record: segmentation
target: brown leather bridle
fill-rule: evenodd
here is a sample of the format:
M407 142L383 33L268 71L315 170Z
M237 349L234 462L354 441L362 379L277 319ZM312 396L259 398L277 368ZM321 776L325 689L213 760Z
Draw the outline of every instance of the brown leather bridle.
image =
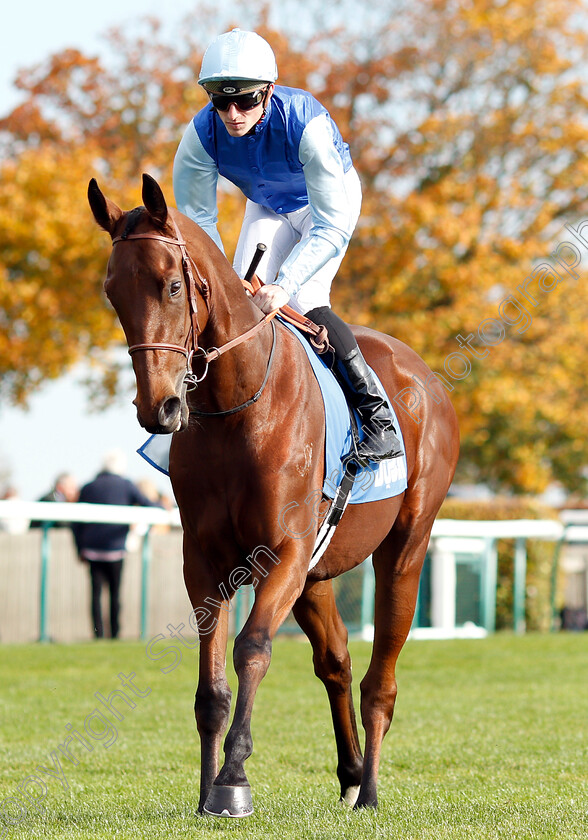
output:
M210 289L208 281L201 275L196 264L188 253L186 243L182 238L177 224L173 222L176 238L153 233L124 234L111 240L113 245L135 239L149 239L171 244L180 248L183 274L187 291L190 313L190 328L184 346L167 342L142 343L130 346L128 352L131 356L138 351L161 350L182 353L186 358L187 368L184 382L193 388L206 377L209 362L216 359L229 350L252 337L274 318L278 310L265 315L263 319L250 329L218 348L214 347L206 351L198 346L198 337L200 333L197 308L197 292L201 295L208 310L209 307ZM199 378L194 372L192 366L196 357L205 364L204 372ZM194 272L198 278L198 285L195 280Z

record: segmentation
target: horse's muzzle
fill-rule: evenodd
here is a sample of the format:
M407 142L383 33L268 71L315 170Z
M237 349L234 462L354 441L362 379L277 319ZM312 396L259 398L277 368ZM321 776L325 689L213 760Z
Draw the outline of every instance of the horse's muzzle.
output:
M181 399L177 396L170 396L163 401L159 408L158 417L161 428L171 432L177 431L181 426L182 417L181 406Z
M170 434L186 427L188 420L188 410L184 400L176 395L170 395L164 398L156 412L155 416L149 418L144 415L137 404L137 400L133 401L137 407L137 417L140 424L151 434Z

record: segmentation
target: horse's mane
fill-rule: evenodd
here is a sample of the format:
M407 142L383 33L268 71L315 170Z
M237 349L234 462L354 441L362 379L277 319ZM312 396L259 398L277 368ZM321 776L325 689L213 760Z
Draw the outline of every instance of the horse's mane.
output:
M126 239L128 235L132 233L142 215L146 212L146 208L143 206L139 206L126 213L126 222L124 230L122 234L122 239Z

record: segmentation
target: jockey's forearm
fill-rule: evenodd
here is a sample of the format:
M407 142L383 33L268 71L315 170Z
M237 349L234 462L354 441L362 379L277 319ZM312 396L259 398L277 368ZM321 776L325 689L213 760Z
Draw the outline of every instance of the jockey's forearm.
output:
M314 235L298 243L283 264L275 282L292 296L296 294L305 283L330 260L346 248L347 242L342 243L339 249L330 241L321 235Z

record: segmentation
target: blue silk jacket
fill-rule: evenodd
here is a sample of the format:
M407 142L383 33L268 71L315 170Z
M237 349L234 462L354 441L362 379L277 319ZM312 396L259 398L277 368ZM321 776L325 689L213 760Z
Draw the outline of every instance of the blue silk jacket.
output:
M289 214L310 204L313 223L310 240L288 270L288 276L279 276L277 281L292 294L319 268L346 248L354 228L355 218L343 177L353 166L348 147L327 111L309 92L276 85L263 118L246 137L231 138L211 104L206 106L188 124L174 160L174 191L178 208L195 221L223 248L216 228L217 218L216 188L219 173L240 188L247 198L280 214Z

